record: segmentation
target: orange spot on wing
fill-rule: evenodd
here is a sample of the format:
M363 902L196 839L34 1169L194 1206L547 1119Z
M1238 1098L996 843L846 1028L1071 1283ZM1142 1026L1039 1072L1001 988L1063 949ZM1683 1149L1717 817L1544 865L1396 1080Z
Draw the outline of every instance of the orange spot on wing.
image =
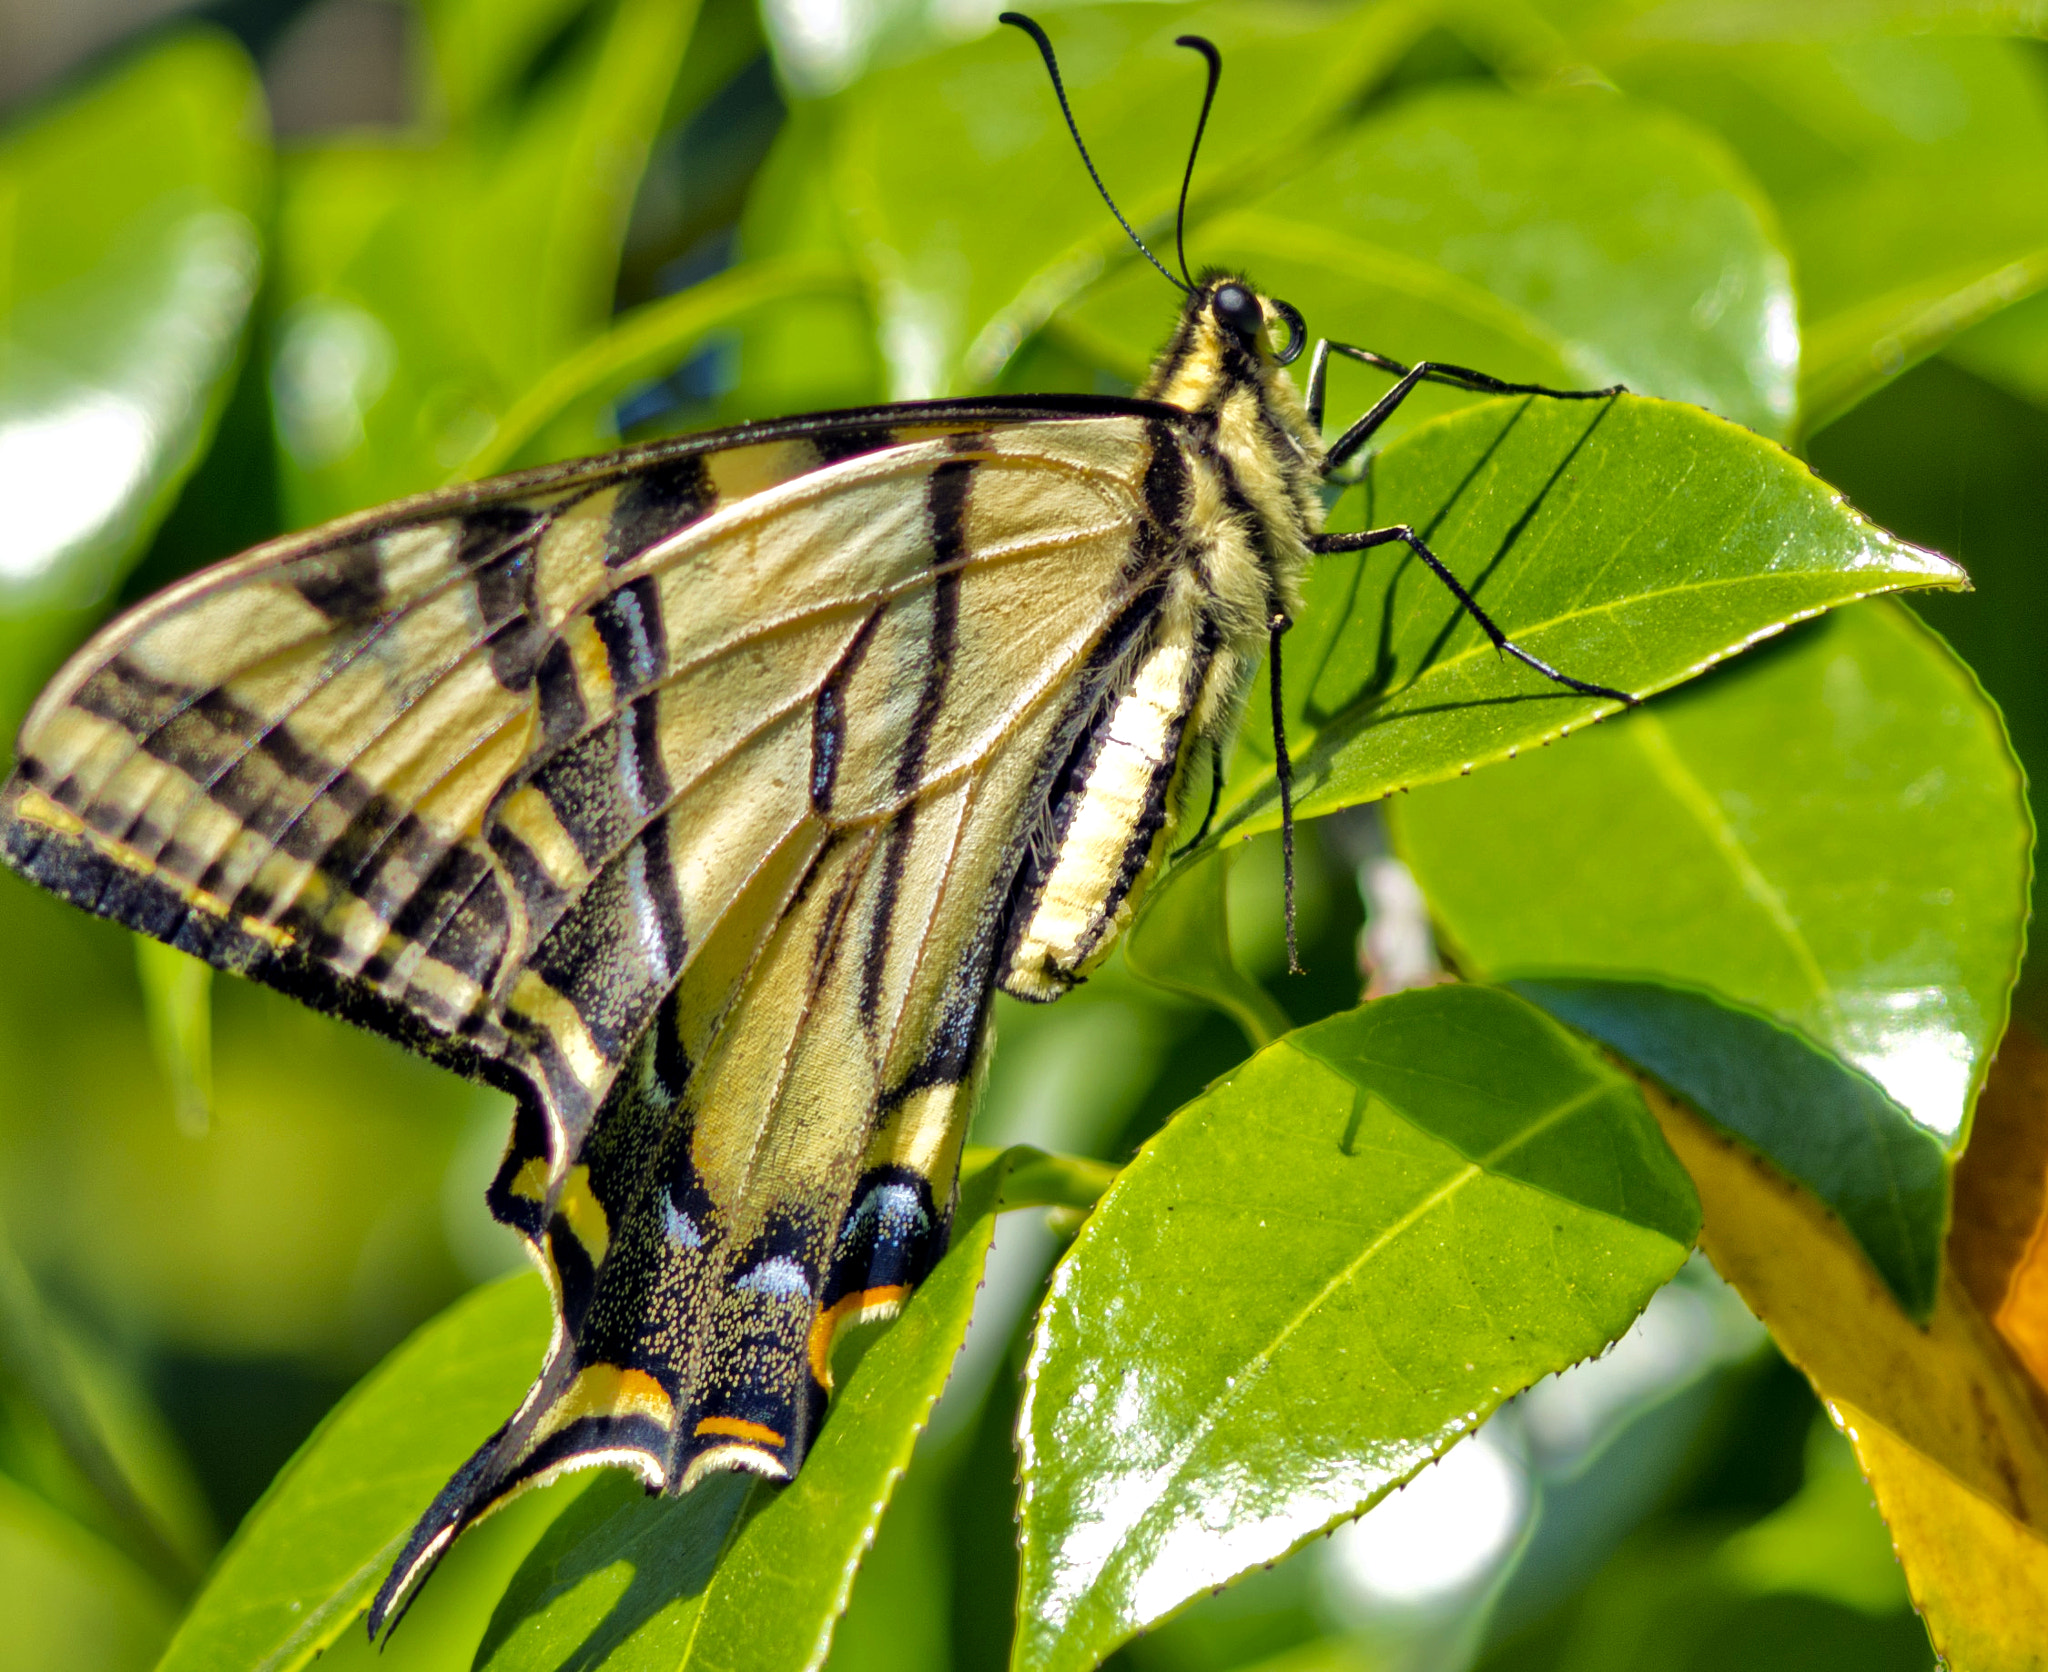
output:
M808 1340L808 1352L811 1369L819 1385L830 1391L833 1385L830 1372L830 1354L840 1328L874 1311L897 1308L908 1298L912 1290L906 1285L887 1285L852 1293L843 1297L815 1318Z
M700 1420L694 1432L698 1435L717 1435L751 1441L780 1449L786 1444L785 1437L764 1425L737 1418L713 1416Z

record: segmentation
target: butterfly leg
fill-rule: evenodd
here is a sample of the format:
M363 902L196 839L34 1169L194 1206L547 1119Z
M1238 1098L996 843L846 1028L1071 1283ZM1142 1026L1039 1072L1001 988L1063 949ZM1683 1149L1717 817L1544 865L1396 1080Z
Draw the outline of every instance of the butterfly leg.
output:
M1426 360L1411 367L1358 346L1325 340L1319 341L1312 359L1307 398L1310 426L1321 430L1330 355L1339 354L1395 375L1398 382L1329 448L1327 469L1335 471L1352 458L1421 383L1434 382L1482 393L1535 395L1566 400L1605 399L1625 392L1621 384L1595 390L1563 390L1541 385L1512 383L1472 369Z
M1309 541L1310 549L1318 555L1358 552L1393 543L1404 544L1440 580L1483 631L1498 652L1515 658L1550 680L1580 694L1610 698L1633 708L1639 700L1624 691L1580 680L1562 672L1513 642L1451 571L1409 526L1399 525L1367 531L1317 535Z

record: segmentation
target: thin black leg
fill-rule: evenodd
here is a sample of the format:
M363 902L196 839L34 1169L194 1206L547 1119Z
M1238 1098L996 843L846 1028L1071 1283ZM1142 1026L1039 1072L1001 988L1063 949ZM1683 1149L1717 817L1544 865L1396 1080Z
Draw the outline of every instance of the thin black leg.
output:
M1399 376L1406 375L1408 368L1396 360L1353 345L1319 339L1313 352L1309 374L1306 404L1311 428L1320 434L1324 415L1328 364L1331 354L1336 353Z
M1404 543L1452 593L1460 605L1477 623L1498 652L1509 655L1558 684L1582 694L1610 698L1633 708L1639 700L1624 691L1575 679L1514 644L1465 587L1409 526L1401 525L1368 531L1318 535L1308 542L1311 550L1320 555L1361 551L1393 543ZM1287 804L1283 778L1283 811Z
M1566 400L1607 399L1626 391L1620 384L1597 390L1563 390L1541 385L1512 383L1472 369L1439 362L1421 362L1411 368L1389 358L1347 344L1319 341L1312 364L1307 405L1312 425L1320 429L1329 355L1336 353L1397 375L1397 383L1329 448L1327 470L1335 471L1353 457L1422 382L1436 382L1481 393L1533 395Z
M1271 694L1271 717L1277 781L1281 800L1286 949L1289 974L1305 974L1298 961L1291 760L1286 746L1281 648L1283 636L1292 624L1285 612L1276 610L1269 620L1269 679Z

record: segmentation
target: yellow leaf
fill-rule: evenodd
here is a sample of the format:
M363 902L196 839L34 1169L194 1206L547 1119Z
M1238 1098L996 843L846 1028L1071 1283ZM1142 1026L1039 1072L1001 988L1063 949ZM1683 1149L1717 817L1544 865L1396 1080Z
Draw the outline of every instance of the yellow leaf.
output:
M1950 1261L1969 1292L2031 1376L2040 1409L2048 1416L2039 1391L2048 1387L2048 1049L2019 1027L2009 1027L1979 1104L1969 1146L1956 1178L1954 1227L1949 1244Z
M1703 1248L1816 1389L1852 1445L1889 1526L1911 1592L1936 1648L1956 1672L2048 1672L2048 1432L2037 1389L1971 1289L1997 1270L1996 1257L1973 1245L1966 1260L1954 1251L1971 1233L1952 1232L1951 1258L1933 1317L1923 1330L1905 1316L1837 1220L1799 1186L1667 1096L1645 1087L1668 1140L1693 1177L1704 1211ZM1986 1095L1972 1152L2000 1111ZM2046 1103L2025 1111L2031 1125L2048 1113ZM2032 1239L2007 1237L2008 1248L2029 1248Z

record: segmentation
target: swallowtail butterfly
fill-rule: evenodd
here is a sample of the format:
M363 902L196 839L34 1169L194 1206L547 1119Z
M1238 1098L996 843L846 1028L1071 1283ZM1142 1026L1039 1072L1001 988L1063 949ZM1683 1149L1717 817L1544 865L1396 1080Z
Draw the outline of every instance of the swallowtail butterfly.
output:
M1184 297L1177 328L1136 395L943 399L747 424L418 496L268 544L180 583L103 629L55 679L26 720L0 810L0 849L14 870L83 907L382 1034L514 1096L515 1127L488 1201L537 1256L557 1311L553 1343L529 1396L430 1505L372 1607L373 1635L409 1598L456 1534L510 1494L574 1465L621 1463L672 1494L721 1469L793 1476L824 1413L835 1331L896 1310L945 1249L963 1131L987 1052L992 994L1057 1000L1110 948L1155 872L1194 761L1219 762L1261 655L1277 660L1303 572L1318 553L1405 543L1507 652L1572 690L1628 701L1522 653L1409 528L1326 536L1319 490L1419 384L1594 399L1318 342L1302 399L1284 371L1306 344L1301 316L1234 273L1175 277L1131 234ZM1394 374L1391 390L1332 445L1320 440L1325 372L1334 353ZM1036 39L1066 110L1050 43L1030 19L1004 14Z

